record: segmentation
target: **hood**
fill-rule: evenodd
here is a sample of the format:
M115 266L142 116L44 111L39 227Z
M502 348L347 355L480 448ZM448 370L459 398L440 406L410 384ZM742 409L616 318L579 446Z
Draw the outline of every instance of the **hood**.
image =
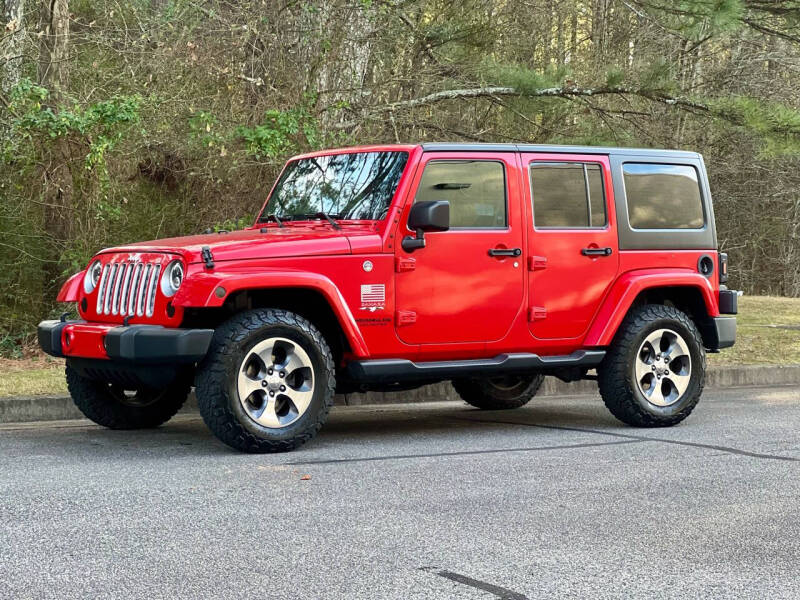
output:
M204 247L210 247L215 262L230 260L239 260L286 257L352 254L350 238L356 236L360 238L373 237L377 252L380 248L380 238L373 227L344 225L342 230L336 230L326 224L292 224L283 229L271 224L263 234L260 227L225 233L216 233L170 238L136 243L104 250L103 253L120 252L166 252L182 255L188 263L202 262L201 252ZM357 245L360 250L366 240L360 239Z

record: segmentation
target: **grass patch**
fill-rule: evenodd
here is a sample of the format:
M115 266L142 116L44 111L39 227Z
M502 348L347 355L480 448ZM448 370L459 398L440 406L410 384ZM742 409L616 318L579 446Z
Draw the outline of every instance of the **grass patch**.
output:
M709 354L709 365L763 364L800 364L800 298L765 297L761 296L744 296L739 299L739 313L737 317L737 337L735 347L723 350L718 354Z
M708 361L711 366L746 364L800 364L800 298L743 296L739 303L738 325L736 345L717 354L708 354ZM0 359L0 397L36 395L54 395L67 393L63 362L41 354L34 354L23 360ZM799 329L786 329L779 326L795 326Z
M19 396L52 395L66 394L67 390L63 366L52 366L45 368L38 368L26 370L0 371L0 397Z

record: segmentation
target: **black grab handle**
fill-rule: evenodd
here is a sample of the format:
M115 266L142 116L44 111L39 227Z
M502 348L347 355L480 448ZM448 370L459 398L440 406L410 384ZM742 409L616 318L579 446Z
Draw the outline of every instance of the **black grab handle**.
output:
M504 249L493 248L488 250L488 254L493 257L500 256L509 256L516 257L520 256L522 252L520 248Z
M609 256L613 253L612 248L608 247L603 248L583 248L580 253L585 256Z

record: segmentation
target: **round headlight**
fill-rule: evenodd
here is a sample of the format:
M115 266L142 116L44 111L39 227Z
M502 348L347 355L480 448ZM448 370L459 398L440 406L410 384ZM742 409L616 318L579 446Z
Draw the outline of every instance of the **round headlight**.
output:
M84 292L88 294L92 293L97 286L101 276L102 268L100 261L96 259L87 269L84 278Z
M177 292L181 285L184 277L184 269L182 263L179 261L172 261L168 265L163 274L161 280L161 291L165 297L171 297Z

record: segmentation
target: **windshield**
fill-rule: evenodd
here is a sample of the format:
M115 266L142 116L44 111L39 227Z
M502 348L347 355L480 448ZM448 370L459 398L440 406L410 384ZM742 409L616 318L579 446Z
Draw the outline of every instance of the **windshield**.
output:
M335 219L378 220L385 218L408 158L407 152L361 152L323 156L293 161L287 165L259 221L264 223L272 213L280 219L300 219L319 218L323 213Z

